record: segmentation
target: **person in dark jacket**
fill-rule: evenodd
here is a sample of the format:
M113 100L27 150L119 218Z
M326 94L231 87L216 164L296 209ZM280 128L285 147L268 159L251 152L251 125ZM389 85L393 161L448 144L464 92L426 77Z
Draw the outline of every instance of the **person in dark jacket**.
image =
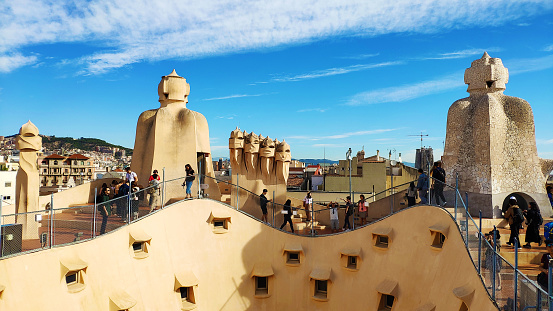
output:
M351 197L349 196L347 196L345 202L346 202L345 221L344 225L342 229L342 230L351 230L352 228L352 226L350 222L350 215L351 217L354 213L354 206L351 201Z
M287 223L289 223L290 224L291 232L294 233L294 229L292 221L292 214L291 201L289 198L285 203L283 207L283 211L284 221L280 228L282 230L286 224Z
M186 164L185 167L186 177L183 186L186 186L186 194L185 198L192 198L192 186L194 179L195 181L195 175L194 177L195 172L192 168L190 164Z
M128 195L130 190L130 186L128 181L126 181L119 187L118 194L119 196L118 200L119 202L118 207L120 204L120 212L117 213L121 216L121 220L126 223L128 213L129 205L128 207L129 201L128 203L129 198Z
M538 205L534 202L529 202L529 210L526 212L527 226L525 241L526 243L523 247L527 248L531 248L530 243L534 242L541 246L542 243L541 238L539 231L541 224L543 223L543 219L540 212Z
M420 204L427 204L428 202L428 176L424 173L423 169L419 169L418 171L419 175L417 183L417 188L419 191L419 196L421 200Z
M446 201L444 196L443 191L445 184L445 176L446 174L443 168L441 167L442 165L441 161L439 161L434 163L433 170L432 168L431 174L433 181L432 187L436 205L445 206L447 202Z
M515 244L515 238L518 242L518 247L521 248L519 237L519 232L521 228L523 222L524 216L522 216L522 212L517 204L517 199L513 196L509 198L509 207L507 211L506 211L504 215L506 219L509 223L511 232L509 240L506 244L510 246Z
M261 195L260 196L260 205L262 212L262 216L261 220L264 222L268 223L268 216L267 218L268 212L267 207L267 203L271 201L270 199L267 199L266 195L268 191L267 189L263 189L263 191Z
M111 199L109 197L110 193L110 189L108 188L102 188L101 193L98 195L97 200L97 207L102 217L101 229L100 230L100 235L104 234L106 229L108 218L111 212L111 208L109 203L105 203Z

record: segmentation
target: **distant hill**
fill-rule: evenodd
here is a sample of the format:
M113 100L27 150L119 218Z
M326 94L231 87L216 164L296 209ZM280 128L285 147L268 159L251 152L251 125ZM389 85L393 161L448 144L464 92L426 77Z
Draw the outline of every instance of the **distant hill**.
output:
M78 149L88 151L94 151L96 146L114 147L126 150L127 155L132 154L133 149L127 148L117 145L111 144L103 140L95 138L79 138L63 137L47 136L39 135L43 138L42 141L43 147L51 150L56 149L60 149L62 148L67 150L74 149Z
M337 164L340 162L327 159L296 159L299 161L304 163L308 165L316 165L320 163ZM295 158L294 160L296 160Z

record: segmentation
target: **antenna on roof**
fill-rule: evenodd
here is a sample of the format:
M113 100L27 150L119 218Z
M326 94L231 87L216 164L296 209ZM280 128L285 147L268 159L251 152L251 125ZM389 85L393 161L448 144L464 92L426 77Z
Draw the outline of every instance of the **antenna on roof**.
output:
M427 134L423 134L421 130L421 134L413 135L407 135L410 136L420 136L421 144L421 151L423 147L423 137L426 136L430 136Z

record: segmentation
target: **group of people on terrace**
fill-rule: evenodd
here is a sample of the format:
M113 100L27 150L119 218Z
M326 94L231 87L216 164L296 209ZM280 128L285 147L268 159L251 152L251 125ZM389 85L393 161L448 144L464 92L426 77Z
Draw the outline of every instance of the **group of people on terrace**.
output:
M429 204L429 190L431 190L431 194L434 196L436 205L445 206L447 203L443 193L444 188L446 184L446 175L445 171L442 167L442 161L436 161L430 171L431 178L426 174L422 168L418 169L419 178L418 176L416 188L414 182L410 183L407 194L408 206L412 206L416 204L417 194L416 190L418 190L418 196L421 204Z

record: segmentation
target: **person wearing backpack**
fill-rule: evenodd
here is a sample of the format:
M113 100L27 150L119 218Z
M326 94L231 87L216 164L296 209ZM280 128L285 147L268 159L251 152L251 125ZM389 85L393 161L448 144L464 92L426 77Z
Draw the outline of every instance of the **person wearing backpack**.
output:
M510 246L514 244L516 238L518 242L518 247L521 248L519 237L519 232L524 221L524 217L522 212L517 203L517 199L512 195L509 199L509 207L507 211L506 211L504 215L506 219L509 223L511 232L509 240L506 244Z
M149 181L149 189L148 187L149 201L150 213L154 211L157 207L160 207L160 202L161 190L159 185L160 183L160 177L157 170L154 170L152 175L150 176Z
M531 248L531 243L534 242L541 246L542 242L541 237L539 231L541 224L542 226L543 220L538 205L534 202L530 202L528 211L526 212L527 226L525 241L527 243L522 247L527 248Z
M430 173L433 179L433 183L432 186L433 192L435 199L436 205L444 207L447 203L444 196L443 191L445 184L446 179L445 178L446 173L442 167L441 161L437 161L439 162L435 162L433 168Z

